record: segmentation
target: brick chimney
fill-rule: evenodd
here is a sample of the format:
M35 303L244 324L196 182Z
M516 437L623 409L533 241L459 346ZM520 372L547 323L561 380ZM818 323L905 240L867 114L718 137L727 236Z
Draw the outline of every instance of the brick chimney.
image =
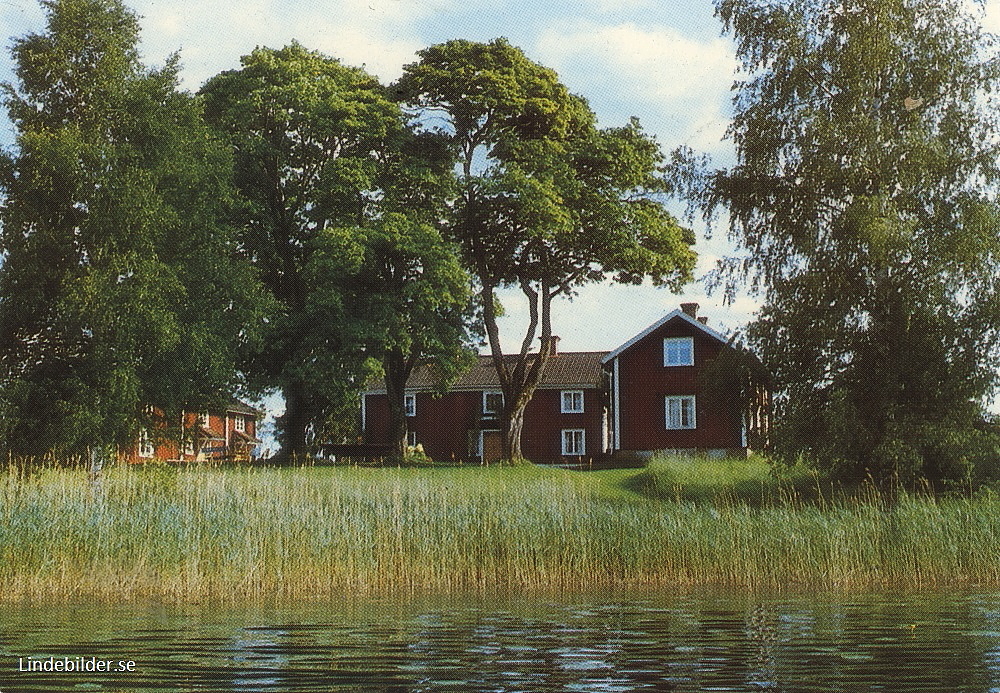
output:
M695 302L690 302L686 303L681 303L680 307L683 312L693 319L697 319L697 313L699 306L699 304Z
M700 316L696 319L702 324L707 326L708 319L706 316Z

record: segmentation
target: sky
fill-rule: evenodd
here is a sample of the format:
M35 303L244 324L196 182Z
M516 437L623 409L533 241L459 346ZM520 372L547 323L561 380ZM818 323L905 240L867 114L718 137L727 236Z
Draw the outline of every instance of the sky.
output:
M710 0L419 0L243 0L235 4L194 0L133 0L127 4L141 17L143 58L147 65L160 65L171 53L180 52L182 86L193 91L218 72L239 67L239 58L259 46L278 48L294 40L353 65L363 66L386 84L397 78L419 49L455 38L485 41L501 36L523 49L530 59L556 70L571 91L586 98L603 126L621 126L635 115L667 153L682 144L712 156L715 166L730 165L733 151L724 137L730 114L730 90L737 66L733 44L723 33ZM726 306L720 294L708 295L702 282L694 282L679 295L650 286L585 286L571 302L563 300L553 306L553 332L561 337L560 350L612 350L685 301L696 301L712 327L726 334L738 330L750 320L759 303L749 294ZM44 30L44 13L35 0L0 0L0 40ZM711 270L719 256L732 253L723 227L710 230L699 220L692 224L697 234L698 277ZM512 292L503 297L507 313L502 326L505 348L517 348L524 330L526 310ZM1000 0L987 0L986 28L1000 34ZM12 81L10 51L0 52L0 81ZM0 141L10 141L10 125L0 118Z

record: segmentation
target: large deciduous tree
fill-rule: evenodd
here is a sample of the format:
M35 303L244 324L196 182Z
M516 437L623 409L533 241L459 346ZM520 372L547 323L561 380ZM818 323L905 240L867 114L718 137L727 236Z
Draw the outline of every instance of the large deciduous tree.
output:
M317 320L328 320L323 314L332 304L340 315L340 330L346 344L377 361L388 396L389 410L388 436L395 456L405 457L407 444L407 416L405 406L405 387L415 366L432 364L444 384L468 365L470 355L468 326L471 320L471 296L469 276L460 264L458 252L433 226L397 212L386 214L366 228L326 230L319 236L308 270L311 283L314 287L312 307Z
M997 340L1000 333L998 214L995 188L999 176L996 90L999 62L993 45L964 0L720 0L717 13L736 40L743 73L735 88L735 117L729 131L739 162L711 180L711 202L729 209L731 236L745 252L722 268L729 281L749 280L766 301L749 334L775 375L779 391L776 440L785 456L804 454L842 476L900 480L960 478L968 474L968 453L997 379Z
M148 404L170 413L206 406L234 387L236 346L253 335L253 282L237 260L225 223L230 174L228 151L202 125L197 100L178 90L176 57L159 70L143 67L137 53L139 26L135 15L116 0L46 0L47 29L15 40L12 49L17 85L5 85L6 105L16 129L16 146L3 157L0 182L4 193L0 245L4 258L0 279L0 431L5 449L12 454L68 453L134 442Z
M553 71L529 60L521 50L500 39L485 43L456 40L424 49L393 88L424 128L449 138L457 158L458 190L447 223L447 234L461 246L465 263L475 277L486 332L504 396L501 418L503 453L508 460L521 458L520 441L524 410L544 372L552 340L551 304L557 296L571 296L579 286L612 276L616 281L637 283L649 275L654 283L676 289L690 278L694 263L693 234L679 226L661 205L668 188L660 171L664 158L657 144L633 121L623 127L599 129L586 102L568 91ZM503 354L497 322L497 290L517 286L528 301L529 321L518 354ZM542 343L538 353L530 353L537 336Z
M277 425L282 457L289 458L306 454L308 432L323 420L324 414L357 384L365 354L348 348L337 328L343 308L337 296L312 297L314 286L306 275L317 236L325 229L363 227L371 220L385 189L386 153L393 151L393 140L405 135L400 110L373 76L294 43L280 50L260 48L242 59L242 68L217 75L202 88L208 121L228 135L236 157L236 184L244 201L243 246L278 307L269 319L263 345L246 364L251 378L261 386L281 389L286 408ZM316 301L322 302L327 321L315 320Z

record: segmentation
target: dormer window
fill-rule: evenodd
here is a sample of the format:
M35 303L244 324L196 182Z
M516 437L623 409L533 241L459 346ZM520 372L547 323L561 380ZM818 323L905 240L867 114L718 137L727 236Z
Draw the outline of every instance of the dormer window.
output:
M246 432L246 417L238 414L234 419L234 427L236 431L242 432Z
M694 346L692 337L672 337L664 339L663 348L663 358L664 366L668 367L673 366L689 366L694 365Z

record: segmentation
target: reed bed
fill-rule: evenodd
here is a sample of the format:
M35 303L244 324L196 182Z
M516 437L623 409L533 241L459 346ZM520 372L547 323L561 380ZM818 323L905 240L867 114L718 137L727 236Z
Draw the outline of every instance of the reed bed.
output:
M712 501L650 498L636 491L638 470L581 473L527 466L483 469L234 469L112 468L94 485L81 470L49 469L25 475L12 470L0 479L0 598L155 598L182 600L323 596L385 590L515 590L724 585L751 589L915 587L934 585L1000 585L1000 502L992 497L938 499L904 494L889 505L875 493L813 503L791 495L765 504L745 503L727 493Z

